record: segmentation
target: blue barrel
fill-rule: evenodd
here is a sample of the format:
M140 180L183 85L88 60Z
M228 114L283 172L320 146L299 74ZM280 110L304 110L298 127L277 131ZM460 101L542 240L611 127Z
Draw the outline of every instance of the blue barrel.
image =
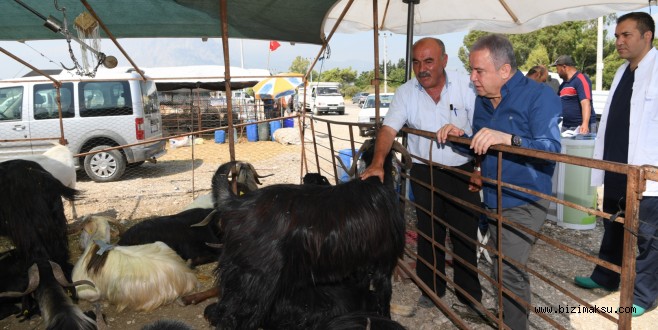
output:
M286 118L288 119L284 119L283 127L285 128L294 127L294 118Z
M349 169L352 164L353 149L343 149L338 151L338 155L342 161L345 166ZM337 162L337 173L339 182L346 182L350 180L350 178L341 165Z
M214 132L215 134L215 143L221 143L219 144L225 143L226 136L226 132L223 130L218 130Z
M261 141L268 141L270 137L270 135L269 124L265 122L266 123L258 123L258 140Z
M250 142L254 142L258 141L258 128L256 124L251 124L246 126L247 136L247 140Z
M274 132L280 128L281 128L281 122L278 120L274 121L269 122L272 139L270 140L274 141Z

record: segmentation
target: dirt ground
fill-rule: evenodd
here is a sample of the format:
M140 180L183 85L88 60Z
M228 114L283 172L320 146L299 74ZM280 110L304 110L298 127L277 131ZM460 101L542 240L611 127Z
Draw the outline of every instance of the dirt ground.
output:
M136 168L127 170L125 178L118 182L101 184L92 182L81 174L77 186L84 194L82 199L76 202L79 216L113 210L119 220L127 226L152 216L177 213L198 194L208 192L210 188L210 178L219 165L229 160L228 144L216 144L211 140L205 140L203 144L171 150L155 164L148 163ZM275 174L262 180L265 185L280 183L300 183L300 173L301 145L283 145L271 141L247 142L243 141L235 147L237 159L252 162L260 175ZM540 241L534 247L530 261L531 266L556 283L591 303L605 299L609 300L598 304L614 304L614 293L581 290L571 284L572 276L589 274L593 266L573 256L560 252ZM183 306L173 303L148 313L128 311L117 313L114 307L106 303L101 304L109 327L116 329L140 329L146 324L163 319L181 320L196 329L207 329L208 324L203 317L203 309L215 299L195 305ZM394 319L408 329L452 329L456 326L437 308L423 308L415 306L421 290L410 280L402 278L395 281L392 303L413 308L413 316L392 315ZM583 231L565 229L548 220L542 232L584 252L595 255L602 235L602 226L599 220L595 229ZM537 306L563 306L575 303L554 288L531 276L533 303ZM568 329L603 328L610 328L609 323L599 321L600 317L581 323L579 314L550 314L560 324ZM43 325L40 317L21 323L12 317L0 321L0 329L42 329ZM214 285L213 270L216 264L207 264L196 269L201 291ZM484 291L483 305L492 308L496 306L495 291L485 278L481 275ZM535 314L531 314L531 329L549 329L554 328ZM78 234L69 236L73 263L81 252L78 246ZM634 321L635 328L643 328L644 323L635 323L646 318L648 324L656 324L656 315L652 312ZM477 320L467 320L467 326L476 329L489 329L493 326ZM449 307L457 301L450 290L443 301ZM490 266L482 260L479 267L485 274L490 274ZM407 207L407 220L411 225L414 221L414 211ZM83 310L91 310L93 306L82 300L79 304ZM452 270L448 268L448 277L452 279ZM7 246L6 240L0 249L4 251ZM190 161L193 151L195 162ZM67 217L72 217L67 207Z

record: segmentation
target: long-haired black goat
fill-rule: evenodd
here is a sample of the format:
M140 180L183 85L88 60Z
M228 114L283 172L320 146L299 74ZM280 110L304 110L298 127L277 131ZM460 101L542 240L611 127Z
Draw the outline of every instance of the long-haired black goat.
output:
M70 280L73 266L69 262L69 254L66 221L63 208L62 197L72 201L76 195L77 191L64 185L50 173L37 163L32 161L18 159L0 163L0 186L7 192L0 204L0 235L9 237L16 248L12 255L16 263L14 268L1 270L16 278L14 284L21 286L27 282L27 268L38 259L51 260L62 266L66 278ZM23 311L30 311L35 304L33 299L29 296L23 299ZM12 302L5 299L0 299L1 309L10 311ZM7 288L12 289L10 284Z
M219 228L217 218L213 208L214 202L211 197L204 198L205 202L200 202L200 198L191 204L196 208L190 208L173 215L156 217L137 223L124 232L116 244L120 246L127 246L145 244L160 241L166 244L174 250L193 267L198 265L217 261L221 252L221 245ZM251 164L244 163L237 171L237 175L231 181L232 188L239 196L257 189L261 183L259 178L268 177L259 175Z
M405 222L397 196L392 187L392 152L385 163L385 185L377 178L357 179L335 186L307 185L274 185L265 187L237 198L228 187L227 175L235 163L223 164L213 178L213 193L224 234L224 250L219 260L217 271L221 297L209 320L222 329L255 329L259 327L301 329L313 328L319 321L337 316L332 305L320 301L334 296L333 287L340 292L349 289L365 293L349 305L366 305L363 310L372 310L381 316L390 317L389 306L392 292L391 275L403 251ZM367 164L372 160L374 141L366 141L359 152ZM305 305L310 298L322 303L311 306ZM403 150L402 145L396 144L393 149ZM283 310L288 316L275 315ZM280 304L296 305L288 308ZM332 304L344 303L339 299Z
M77 191L64 185L36 162L18 159L0 163L0 187L7 191L0 206L0 235L8 236L15 246L17 255L27 262L34 256L47 256L53 261L62 266L69 280L72 266L69 262L69 254L66 222L62 201L62 197L68 200L72 200L76 197Z

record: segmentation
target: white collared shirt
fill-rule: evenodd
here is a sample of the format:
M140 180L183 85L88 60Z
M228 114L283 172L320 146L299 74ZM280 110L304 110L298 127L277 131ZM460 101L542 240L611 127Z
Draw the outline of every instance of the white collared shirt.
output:
M411 128L433 132L437 132L444 125L450 123L464 130L466 136L471 136L474 105L476 96L475 90L467 75L446 71L446 83L441 92L440 102L436 103L418 82L415 77L396 89L395 95L385 118L383 124L399 131L405 123ZM432 161L449 166L459 166L471 160L472 156L458 152L459 149L453 148L450 142L439 146L435 139L429 139L415 135L409 133L408 142L408 149L410 153L425 159L430 159L430 147L432 143ZM414 162L420 162L414 158Z

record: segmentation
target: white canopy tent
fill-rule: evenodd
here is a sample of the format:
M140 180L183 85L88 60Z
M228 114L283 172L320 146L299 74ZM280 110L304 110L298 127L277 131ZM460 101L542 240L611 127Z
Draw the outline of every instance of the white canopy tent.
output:
M413 35L424 36L471 30L479 30L498 33L525 33L567 21L591 19L621 11L633 11L656 3L655 1L641 0L558 0L544 1L510 0L419 0L413 12ZM378 0L379 20L379 30L401 34L407 34L408 5L402 0ZM355 0L338 27L337 32L350 33L373 30L372 12L373 6L372 0ZM327 35L350 0L340 0L329 12L322 27Z

